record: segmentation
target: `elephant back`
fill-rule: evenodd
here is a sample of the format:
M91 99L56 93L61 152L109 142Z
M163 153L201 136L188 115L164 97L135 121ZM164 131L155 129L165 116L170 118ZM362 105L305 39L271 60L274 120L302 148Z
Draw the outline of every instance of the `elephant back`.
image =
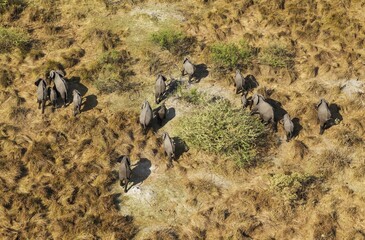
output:
M122 160L121 161L119 171L119 179L121 180L125 178L128 178L129 180L131 173L130 164L127 157L124 156Z

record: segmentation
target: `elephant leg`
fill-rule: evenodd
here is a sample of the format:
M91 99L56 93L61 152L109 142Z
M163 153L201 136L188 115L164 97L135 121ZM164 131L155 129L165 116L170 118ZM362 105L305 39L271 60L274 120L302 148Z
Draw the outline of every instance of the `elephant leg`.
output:
M272 125L272 128L274 132L275 132L279 131L277 129L277 122L275 121L271 121Z
M45 105L46 101L44 100L43 99L41 103L42 107L42 114L43 114L45 109Z
M324 126L322 125L320 126L320 130L319 134L322 135L324 132Z
M291 133L289 133L291 132L287 133L286 143L287 141L288 143L291 138Z
M127 190L129 181L130 180L126 179L125 180L124 192L126 193L128 189Z
M38 103L38 109L41 109L41 101L37 101Z
M82 113L81 112L81 106L79 104L78 109L78 114Z

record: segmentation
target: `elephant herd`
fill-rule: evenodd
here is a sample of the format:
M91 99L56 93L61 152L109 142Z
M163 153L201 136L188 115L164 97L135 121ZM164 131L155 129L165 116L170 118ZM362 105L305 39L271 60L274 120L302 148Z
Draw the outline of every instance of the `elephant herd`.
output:
M166 97L167 91L166 81L166 77L159 73L155 82L155 100L156 104L160 104L160 106L153 110L149 102L146 100L142 103L141 110L139 118L139 123L141 126L143 133L146 134L148 130L151 126L154 118L155 118L161 127L166 116L168 111L165 105L165 103L161 101ZM130 179L132 173L131 169L129 156L122 156L119 169L119 178L121 186L124 186L124 191L127 192L127 186ZM176 159L176 145L174 140L170 136L166 131L162 135L162 143L164 150L165 155L169 161L168 167L172 167L172 161ZM188 75L188 80L189 82L193 79L196 68L194 64L190 62L189 58L184 58L182 72L181 70L182 76Z
M250 106L250 115L259 114L262 121L266 124L272 123L272 128L276 133L277 129L277 122L282 119L277 119L275 116L275 109L262 95L255 93L252 97L248 98L247 96L249 91L252 89L249 82L247 81L249 76L245 78L241 74L240 70L236 70L235 81L234 83L236 95L237 94L242 91L242 96L241 100L243 108ZM319 103L316 106L317 111L317 115L320 125L320 131L319 133L321 136L326 128L330 127L330 123L332 119L329 103L324 99L320 99ZM286 141L290 141L293 136L294 132L294 124L289 115L286 111L283 117L282 116L283 126L286 133Z
M58 98L62 98L63 106L66 107L68 100L68 85L65 79L65 75L62 71L58 70L51 70L48 77L50 84L46 83L48 82L42 78L38 78L35 84L37 87L37 98L38 108L42 110L42 115L45 109L47 100L49 100L52 106L53 110L58 107L57 101L58 103ZM72 92L74 109L72 114L75 116L81 112L82 98L80 93L77 89L73 89Z

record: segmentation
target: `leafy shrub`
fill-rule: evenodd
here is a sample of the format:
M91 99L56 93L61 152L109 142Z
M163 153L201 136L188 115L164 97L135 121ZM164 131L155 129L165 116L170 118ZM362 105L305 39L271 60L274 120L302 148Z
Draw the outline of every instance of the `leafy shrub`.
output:
M272 189L280 193L284 199L292 203L297 200L305 199L306 190L307 186L314 182L316 178L307 174L303 174L295 172L288 174L276 174L271 177L270 181Z
M212 60L223 67L234 68L240 65L249 65L255 53L254 49L245 41L241 41L239 44L231 43L217 43L211 47L211 56Z
M6 28L0 27L0 53L7 53L11 51L16 48L20 49L22 52L26 52L29 48L30 42L28 35L17 29L13 28Z
M266 48L260 53L259 57L260 63L276 68L283 68L292 66L294 64L293 60L294 54L283 46L277 44L273 44Z
M204 102L204 99L205 95L197 90L197 88L193 88L189 90L184 90L182 86L179 86L177 90L177 95L183 100L189 103L196 105L198 105Z
M151 39L152 42L160 46L162 49L167 50L174 54L180 55L184 55L188 54L190 49L195 43L195 38L186 36L186 35L179 31L174 30L170 29L164 29L152 34Z
M214 101L206 102L205 107L195 111L192 115L182 119L177 131L179 136L186 140L188 144L202 150L224 156L235 161L239 167L252 165L257 154L256 145L264 133L264 127L261 122L237 109L233 109L230 103L227 100L219 99Z

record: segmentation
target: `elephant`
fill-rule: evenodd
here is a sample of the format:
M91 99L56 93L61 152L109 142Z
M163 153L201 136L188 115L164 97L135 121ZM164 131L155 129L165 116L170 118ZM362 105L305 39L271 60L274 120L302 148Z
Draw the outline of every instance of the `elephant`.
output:
M55 87L48 87L48 91L47 92L49 100L50 100L53 107L54 108L58 107L57 106L57 93Z
M68 92L68 87L66 81L65 81L63 72L58 70L52 70L51 72L50 70L49 78L54 81L55 86L57 91L60 95L63 100L64 104L64 107L67 107L66 106L68 95L67 90Z
M82 100L80 92L78 90L74 89L72 93L73 97L73 101L74 107L73 115L75 116L81 112L80 110L82 102Z
M45 104L47 100L47 84L45 80L41 78L38 78L35 84L37 87L37 97L38 109L42 108L42 114L44 113L45 105Z
M172 166L172 160L175 159L175 144L172 138L170 138L169 134L165 132L162 136L164 151L165 151L165 155L167 155L169 159L169 166Z
M186 75L187 73L189 77L188 81L190 84L190 82L193 77L196 70L196 69L195 65L191 63L189 59L186 57L185 56L183 63L182 76Z
M318 114L318 119L320 123L320 133L318 134L322 135L327 127L329 127L329 121L331 118L331 113L330 111L328 102L324 99L320 99L319 103L316 106Z
M166 90L166 85L165 83L166 79L167 78L160 74L157 77L155 85L155 100L156 104L159 104Z
M241 100L243 109L245 109L249 104L249 100L247 98L247 94L249 93L245 92L242 96Z
M283 118L283 123L285 132L286 132L286 140L288 143L293 136L294 128L294 124L290 118L289 114L286 113Z
M165 103L162 103L160 107L157 112L157 119L160 126L162 126L162 123L163 121L166 117L167 111L167 107L166 109Z
M254 95L251 102L251 107L252 109L250 115L259 114L261 119L266 123L266 124L270 122L272 124L272 128L275 132L277 131L276 126L276 124L274 114L274 110L272 106L267 102L266 102L264 97L262 95L258 94L254 94ZM252 106L253 104L253 108Z
M128 188L128 184L130 180L131 176L131 170L130 157L128 156L122 156L122 157L119 168L119 175L120 185L123 186L124 186L124 192L126 193Z
M236 88L236 94L238 94L241 90L243 94L245 91L244 87L245 85L245 79L242 75L240 71L240 70L237 69L236 72L235 81L234 85Z
M144 135L145 134L147 133L147 129L148 127L151 123L153 118L153 114L152 109L148 101L147 100L142 104L141 109L141 111L139 119L139 121L142 127Z

